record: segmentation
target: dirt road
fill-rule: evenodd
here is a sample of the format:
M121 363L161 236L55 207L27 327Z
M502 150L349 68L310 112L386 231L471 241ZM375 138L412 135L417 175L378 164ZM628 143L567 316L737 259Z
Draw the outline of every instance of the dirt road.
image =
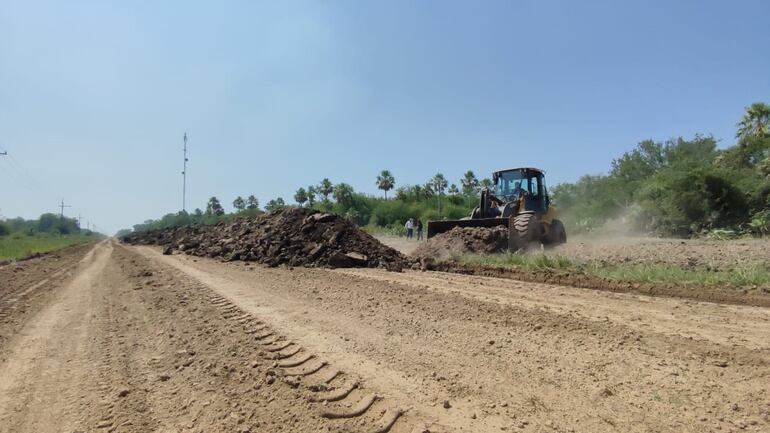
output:
M0 288L0 312L6 325L0 340L0 432L118 431L129 432L291 431L296 432L343 431L441 432L766 431L770 430L770 309L651 297L431 272L392 273L376 270L336 270L271 268L175 255L165 256L151 247L126 247L107 240L90 251L69 252L70 268L29 292L42 294L26 301L27 309L11 309L4 293L20 293L36 284L32 278ZM33 276L44 264L29 264L25 272ZM39 272L40 282L53 271ZM0 277L11 271L0 267Z

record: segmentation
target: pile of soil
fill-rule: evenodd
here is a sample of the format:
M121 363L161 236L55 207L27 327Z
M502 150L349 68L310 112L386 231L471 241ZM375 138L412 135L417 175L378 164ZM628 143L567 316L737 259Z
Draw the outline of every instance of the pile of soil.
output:
M208 226L189 226L129 234L121 239L127 244L164 245L164 254L171 254L175 249L189 255L219 258L229 261L252 261L274 266L279 265L334 268L345 267L383 267L389 270L400 271L409 260L399 252L381 243L373 237L357 228L352 222L335 214L325 213L303 208L286 208L253 217L232 219Z
M504 227L494 227L490 228L480 227L456 227L451 230L433 237L418 247L411 255L421 259L443 260L466 254L488 254L502 252L508 249L508 230Z

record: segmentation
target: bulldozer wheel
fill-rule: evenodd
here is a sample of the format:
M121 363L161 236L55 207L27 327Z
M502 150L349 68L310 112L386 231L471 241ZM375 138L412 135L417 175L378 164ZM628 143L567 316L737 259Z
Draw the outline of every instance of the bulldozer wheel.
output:
M514 227L518 234L520 246L524 248L530 248L535 244L539 244L541 240L540 237L541 230L540 229L540 225L535 215L531 213L526 213L515 216L513 221Z
M566 231L563 224L560 220L554 219L551 224L551 226L548 235L546 236L545 243L549 246L555 246L566 243L567 239Z

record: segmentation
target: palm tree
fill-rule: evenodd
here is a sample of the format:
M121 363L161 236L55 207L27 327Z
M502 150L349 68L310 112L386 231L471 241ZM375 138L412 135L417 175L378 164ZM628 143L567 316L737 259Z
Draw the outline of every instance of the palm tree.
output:
M308 186L307 191L307 196L308 206L311 207L315 204L316 197L317 193L317 191L316 187L311 185L312 186Z
M295 201L302 207L304 203L308 201L308 197L307 192L304 188L300 187L296 192L294 196Z
M492 180L488 178L485 178L480 181L480 186L483 187L489 188L493 186L493 184Z
M736 134L736 138L745 139L754 136L762 137L768 134L768 131L770 127L770 105L759 102L746 107L746 111L742 120L737 124L738 130Z
M444 190L447 188L448 184L447 180L442 173L438 173L431 179L431 183L435 192L439 195L443 194Z
M275 198L277 199L273 199L269 201L268 202L265 206L265 210L267 211L271 211L279 209L286 207L286 205L284 199L280 197Z
M448 183L442 173L437 173L431 180L432 187L438 196L438 214L441 218L441 196L446 188Z
M224 215L225 212L219 200L215 197L211 197L207 204L206 210L206 214L219 216Z
M393 175L391 174L389 170L384 170L377 176L376 183L379 189L384 190L384 196L387 201L387 192L395 187L395 180Z
M454 183L450 185L448 191L449 195L454 196L458 195L459 194L459 190L456 184L455 185Z
M342 204L348 204L351 202L352 198L354 192L353 187L345 183L341 183L336 185L333 189L333 195L337 203Z
M259 205L258 199L253 195L250 195L247 199L247 203L246 208L249 209L257 209Z
M328 197L333 191L333 185L329 179L328 178L324 178L320 183L317 189L317 190L320 194L324 196L324 201L328 201Z
M238 196L233 202L233 207L239 212L244 210L246 206L246 202L244 200L241 196Z
M468 170L460 181L463 194L470 196L475 195L479 186L479 182L472 170Z
M425 184L421 186L417 185L414 187L414 191L417 196L420 196L426 199L429 199L434 196L435 192L434 193L433 187L431 181L430 181L425 183Z

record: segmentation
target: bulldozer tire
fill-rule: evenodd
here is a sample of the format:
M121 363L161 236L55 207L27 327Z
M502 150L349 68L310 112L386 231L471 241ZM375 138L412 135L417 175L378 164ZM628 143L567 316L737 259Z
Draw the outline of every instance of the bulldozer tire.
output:
M551 226L548 235L546 236L545 243L550 247L557 246L566 243L567 239L566 231L563 224L560 220L554 219L551 224Z
M541 241L541 233L540 224L534 214L529 213L517 215L514 219L513 224L515 229L518 233L520 248L529 249L536 245L539 245Z

